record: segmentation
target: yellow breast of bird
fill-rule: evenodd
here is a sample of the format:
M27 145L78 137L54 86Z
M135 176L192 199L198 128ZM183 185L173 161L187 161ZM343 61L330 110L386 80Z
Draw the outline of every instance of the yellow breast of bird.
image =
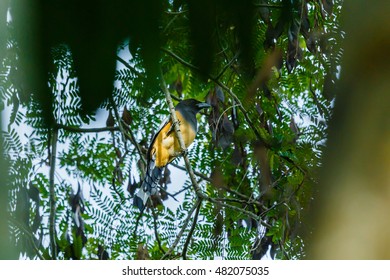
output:
M158 168L166 165L179 155L181 150L180 145L173 127L172 126L172 121L169 121L160 131L155 140L153 144L152 154L155 158L155 164ZM187 149L193 141L196 135L196 131L188 124L180 113L176 111L176 115L178 119L180 126L180 131L183 137L184 143Z

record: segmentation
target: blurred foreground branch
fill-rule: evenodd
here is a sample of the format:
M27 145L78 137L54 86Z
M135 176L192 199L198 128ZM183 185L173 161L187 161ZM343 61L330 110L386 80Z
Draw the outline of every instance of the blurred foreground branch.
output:
M388 53L390 46L390 19L387 12L390 8L390 3L386 1L379 1L368 6L365 1L345 1L345 24L344 29L347 35L344 46L345 53L340 84L337 90L335 110L330 126L328 149L326 153L319 194L315 201L316 210L310 221L314 226L314 235L309 245L309 258L318 259L390 259L390 126L390 79L390 57ZM369 14L371 21L365 20Z

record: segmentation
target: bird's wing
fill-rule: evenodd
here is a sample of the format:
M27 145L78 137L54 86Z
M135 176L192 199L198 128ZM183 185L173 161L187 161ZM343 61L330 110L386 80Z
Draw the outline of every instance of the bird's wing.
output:
M166 117L160 125L156 132L152 138L150 145L148 149L147 155L147 159L148 161L152 159L153 159L153 154L154 144L158 136L161 131L170 121L170 117Z
M150 196L157 194L159 186L159 181L163 170L165 166L169 160L169 149L173 144L174 141L173 134L171 134L172 128L172 123L168 116L160 125L157 131L153 137L147 153L147 168L145 176L140 189L137 193L134 198L134 203L141 211L145 206Z

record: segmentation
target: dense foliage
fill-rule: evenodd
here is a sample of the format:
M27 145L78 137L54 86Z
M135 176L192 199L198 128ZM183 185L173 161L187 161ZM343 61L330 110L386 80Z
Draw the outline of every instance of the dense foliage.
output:
M3 127L4 151L10 163L9 180L11 187L9 195L10 227L13 239L24 258L92 259L177 259L259 259L265 256L281 259L300 259L306 255L302 233L311 231L303 222L316 188L317 169L321 164L321 153L326 140L326 129L332 106L332 88L339 71L341 51L338 46L342 35L339 25L341 1L318 0L270 1L242 1L243 9L231 10L234 5L224 7L217 1L211 1L201 18L195 1L163 1L159 25L160 56L158 63L162 76L153 80L153 71L147 71L144 48L132 38L124 40L118 47L113 96L105 99L96 115L83 111L78 76L71 46L64 43L51 47L52 64L47 81L52 97L53 124L48 125L40 101L31 97L23 84L18 66L20 48L13 34L13 19L8 20L9 38L1 64L2 109L7 111L7 126ZM161 181L161 192L142 215L132 204L132 196L142 180L145 168L145 154L150 140L160 123L169 113L164 93L166 84L174 101L190 98L206 101L213 107L200 116L197 139L189 149L188 155L199 186L205 195L202 199L196 194L182 160L177 160L167 168Z

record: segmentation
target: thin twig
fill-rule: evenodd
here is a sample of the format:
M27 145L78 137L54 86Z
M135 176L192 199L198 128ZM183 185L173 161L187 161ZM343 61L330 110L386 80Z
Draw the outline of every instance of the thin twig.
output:
M118 109L112 96L110 96L109 100L112 108L114 112L114 115L117 121L119 130L121 133L124 139L126 138L126 134L124 129L123 126L123 122L122 124ZM126 143L126 141L124 141L122 142Z
M210 197L205 195L204 198L209 201L220 206L225 208L229 208L235 211L243 214L255 220L261 222L259 223L265 227L270 228L271 228L271 225L270 225L266 222L259 216L255 214L252 212L246 210L239 207L234 206L229 204L224 203L215 198Z
M279 246L287 260L290 260L291 259L287 251L285 250L284 245L281 241L277 242L279 243Z
M179 62L183 65L189 68L198 72L200 72L200 68L197 67L186 61L180 57L170 50L169 50L165 48L161 48L161 50Z
M56 235L55 226L56 204L54 179L55 173L56 153L57 149L58 130L53 128L52 138L51 155L50 160L49 183L49 191L50 205L49 224L49 228L50 246L52 255L52 259L55 260L57 257Z
M238 106L242 113L246 121L256 135L257 139L264 143L266 146L267 144L265 140L261 135L257 129L255 127L253 123L249 117L247 110L244 107L242 103L234 92L224 84L222 83L218 80L211 78L209 78L227 92L239 106Z
M8 215L9 219L10 222L12 223L20 230L29 237L32 246L39 259L44 260L45 260L45 258L41 253L39 249L36 244L37 239L31 231L31 229L27 228L14 217L12 215Z
M229 197L231 198L223 197L218 197L214 198L216 201L225 202L229 202L241 204L246 204L251 205L256 204L254 205L259 205L260 203L253 200L250 200L240 199Z
M184 10L180 11L165 11L166 14L171 15L178 15L183 14L188 12L188 10Z
M301 171L304 175L305 176L307 175L307 171L302 167L298 165L295 161L287 156L279 154L278 155L278 156L294 166L296 168Z
M234 105L227 107L220 115L217 121L215 126L216 126L215 134L219 133L218 132L219 124L222 118L227 111L234 108L235 107L239 106L239 104L234 104Z
M201 206L202 199L199 199L195 214L193 220L192 225L188 234L187 237L186 241L183 248L182 255L183 259L186 260L187 258L187 254L188 246L192 237L194 231L196 226L200 210Z
M172 194L168 192L167 191L166 189L160 186L159 185L159 190L163 192L168 196L175 200L176 202L180 202L176 199L175 195L176 197L176 193L174 194Z
M145 76L137 71L135 68L119 56L117 54L116 59L120 62L130 70L132 71L138 76L142 78L145 78Z
M112 181L112 185L113 189L117 195L118 195L121 200L123 203L125 199L122 195L117 189L116 185L116 181L115 181L118 170L120 170L119 165L123 162L124 158L129 152L127 148L126 141L122 141L124 142L125 149L125 153L124 154L117 163L114 170ZM121 119L120 119L118 110L112 96L110 98L110 102L112 107L114 111L115 117L117 119L119 131L122 133L123 137L124 135L123 139L125 139L125 135L124 130L122 126ZM112 130L113 147L116 147L115 140L115 135L113 131Z
M270 4L258 4L254 3L253 5L256 7L265 8L283 9L284 5Z
M174 22L178 17L178 14L174 14L173 13L174 17L172 17L172 19L168 22L163 31L163 33L167 33L166 32L168 29Z
M119 131L119 127L111 127L93 128L83 128L79 127L69 126L62 124L57 124L55 125L57 129L61 129L65 130L69 132L82 133L93 133L111 131Z
M163 256L161 259L165 259L171 255L173 251L176 247L180 241L181 237L183 236L184 232L186 229L193 213L198 207L198 204L199 206L201 200L199 198L188 213L186 218L184 221L180 231L177 236L175 240L169 249Z
M237 191L224 186L221 186L224 190L228 192L238 196L239 197L241 197L244 201L245 199L245 203L253 204L256 205L266 211L269 209L260 202L239 192Z
M124 128L127 128L128 133L127 135L126 131L123 131L132 144L136 147L137 152L138 152L141 159L146 166L147 163L143 153L142 152L141 148L138 142L137 142L133 132L132 131L129 125L128 125L123 121L122 120L122 125L126 127Z
M160 251L164 254L166 253L162 246L161 241L158 234L157 221L157 215L155 211L154 207L150 208L152 209L152 213L154 229L155 237L159 247Z
M174 197L175 197L181 193L191 188L192 188L191 184L190 186L185 187L171 195Z
M133 239L135 240L137 238L137 234L139 223L143 215L145 208L143 208L140 212L136 220L135 226L133 234Z
M224 67L221 71L215 78L217 81L225 72L236 60L240 52L237 52L234 56Z
M125 197L120 193L116 185L116 179L119 171L120 172L121 172L121 168L120 167L123 162L125 158L129 152L127 149L124 154L120 157L119 161L117 161L115 166L114 169L112 180L112 187L115 193L117 194L121 201L121 206L124 201L125 201ZM114 137L113 139L115 139Z
M205 175L201 173L194 170L193 169L194 174L199 177L203 180L208 181L206 182L211 182L211 179ZM188 170L186 168L175 163L170 163L170 165L181 170L186 171Z

